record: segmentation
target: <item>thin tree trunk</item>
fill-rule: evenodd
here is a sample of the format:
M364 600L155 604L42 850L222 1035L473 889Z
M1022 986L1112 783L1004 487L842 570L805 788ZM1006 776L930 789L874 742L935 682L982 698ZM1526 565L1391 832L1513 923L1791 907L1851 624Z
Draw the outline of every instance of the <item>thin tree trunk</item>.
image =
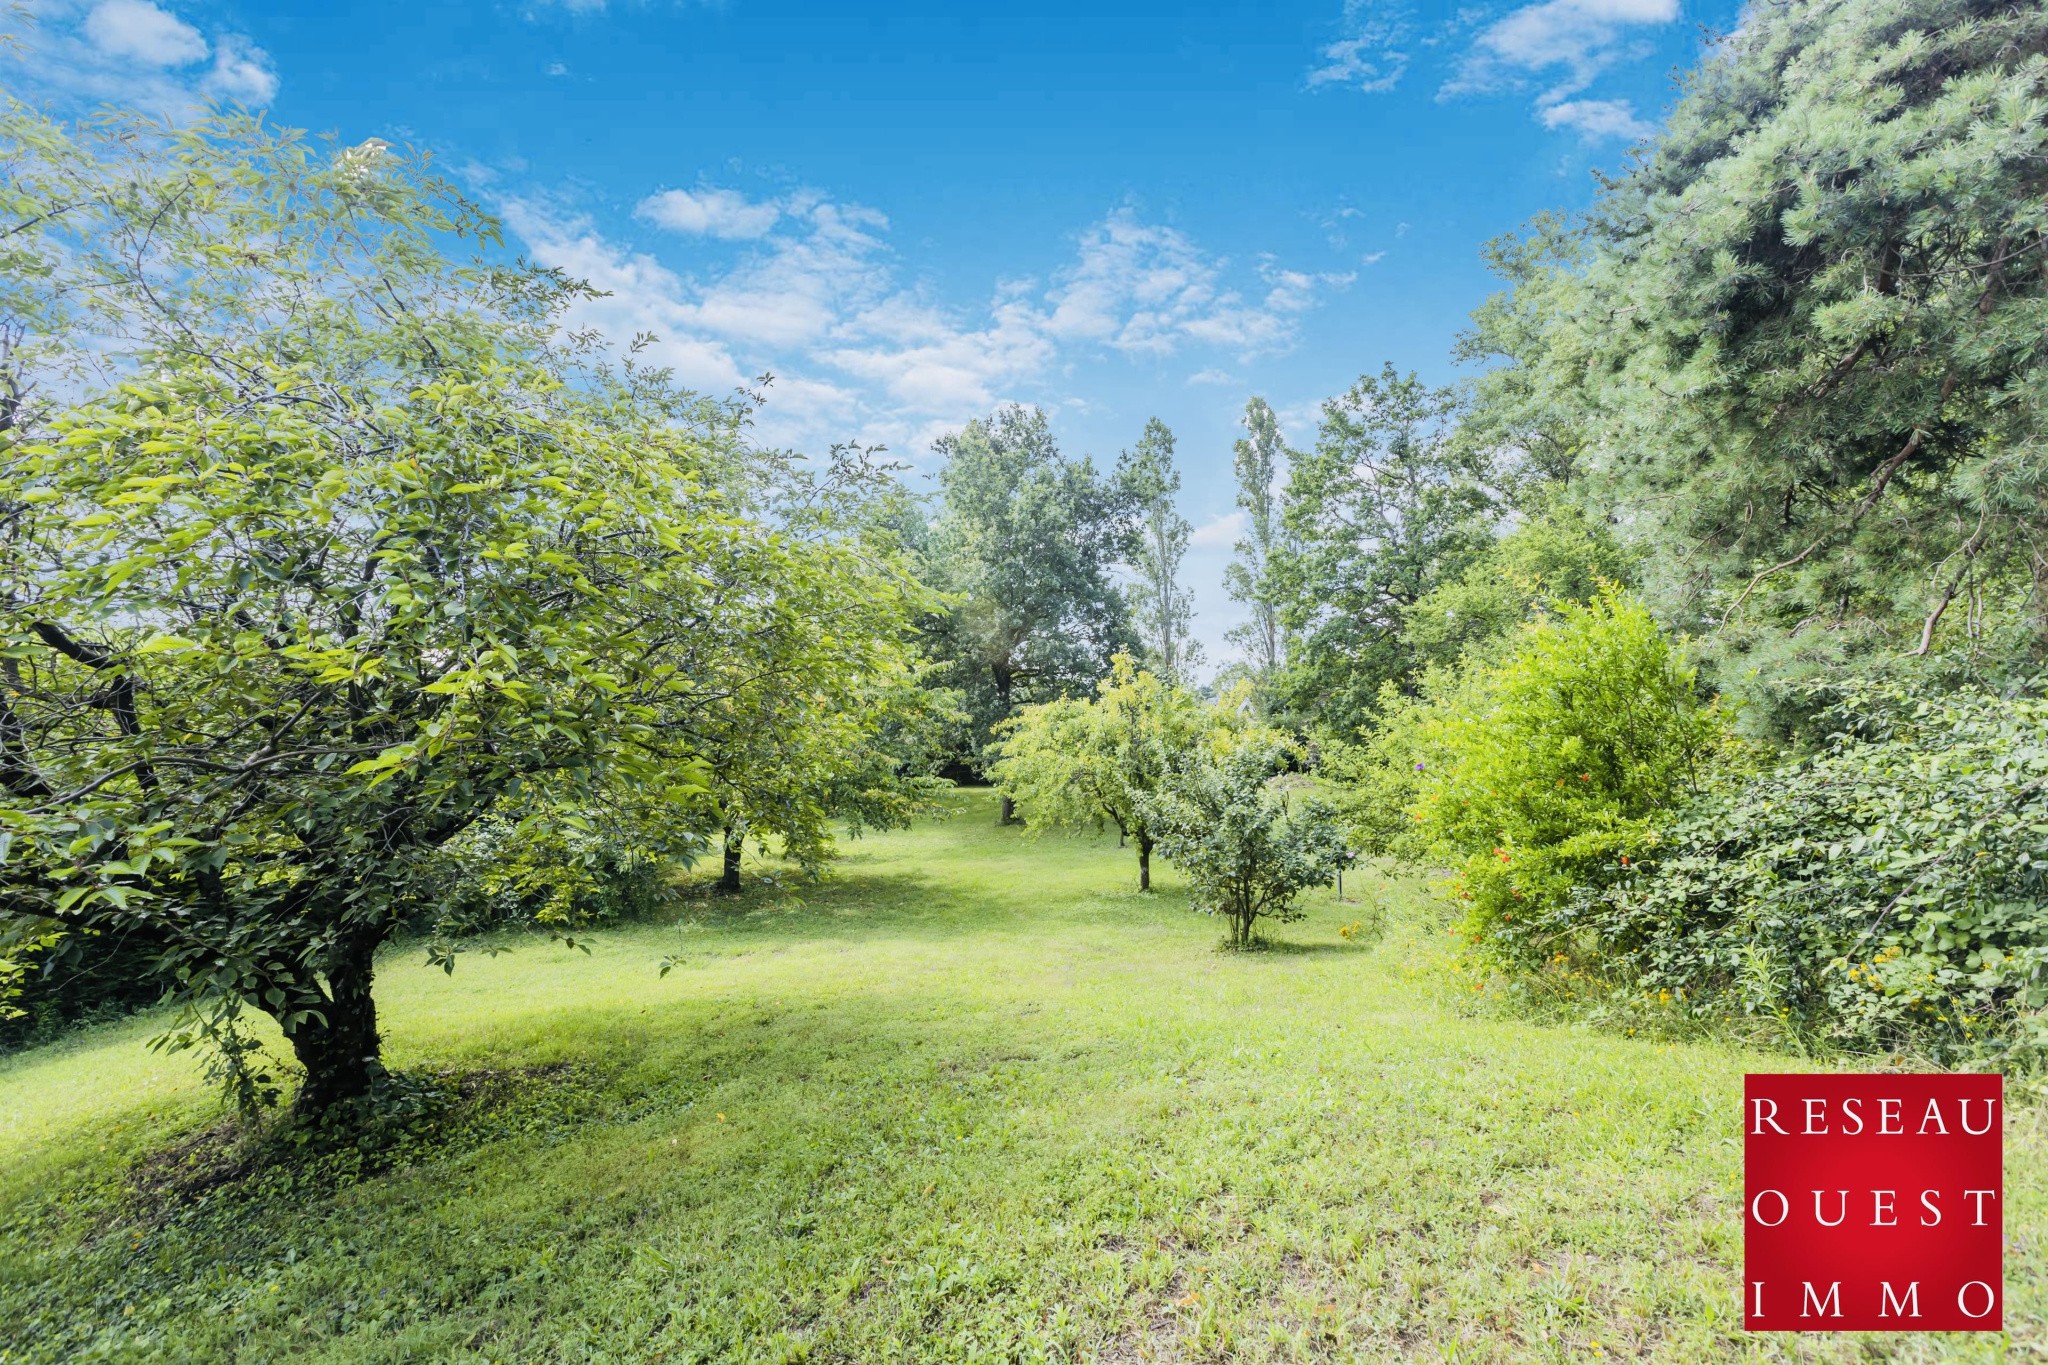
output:
M741 860L744 842L744 833L729 822L723 830L723 858L722 873L715 889L719 894L737 894L741 889Z
M1000 800L1000 807L999 824L1007 826L1021 823L1016 814L1014 802L1010 795L1004 794Z
M337 947L326 963L327 1000L319 1007L324 1018L300 1018L287 1035L295 1056L307 1074L293 1106L301 1118L316 1118L341 1103L366 1096L380 1068L381 1042L372 992L375 940L364 935Z
M1151 880L1150 859L1154 844L1152 839L1146 834L1141 832L1137 836L1138 859L1140 880L1139 887L1141 893L1151 890Z

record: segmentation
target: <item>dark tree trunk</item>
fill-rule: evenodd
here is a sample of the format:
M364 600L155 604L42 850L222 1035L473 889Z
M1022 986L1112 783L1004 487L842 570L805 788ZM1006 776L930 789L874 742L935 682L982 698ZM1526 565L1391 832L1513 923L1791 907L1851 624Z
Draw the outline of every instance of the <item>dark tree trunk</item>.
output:
M724 830L722 874L715 890L721 894L737 894L741 889L741 859L744 842L744 833L728 823Z
M1137 843L1139 870L1139 888L1141 892L1151 890L1151 880L1150 859L1153 848L1153 840L1142 832L1137 835Z
M307 1074L293 1106L301 1118L316 1118L341 1103L366 1096L381 1068L381 1044L372 989L376 940L365 937L335 947L325 966L327 997L318 1007L323 1018L300 1018L288 1035L295 1057Z
M1007 793L1000 797L1000 808L999 825L1010 825L1022 823L1016 815L1014 801Z

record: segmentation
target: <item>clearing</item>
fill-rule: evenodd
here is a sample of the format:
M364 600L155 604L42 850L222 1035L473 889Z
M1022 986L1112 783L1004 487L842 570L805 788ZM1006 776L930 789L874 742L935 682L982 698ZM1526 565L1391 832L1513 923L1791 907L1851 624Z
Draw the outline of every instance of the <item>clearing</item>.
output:
M497 957L468 953L451 980L405 947L385 960L378 986L391 1061L461 1091L435 1136L359 1162L339 1157L240 1171L212 1134L222 1117L192 1058L145 1051L163 1018L148 1015L0 1062L0 1361L1298 1360L1997 1359L2048 1351L2048 1124L2038 1106L2008 1118L2008 1342L1994 1337L1743 1337L1739 1330L1740 1085L1745 1069L1799 1069L1788 1058L1530 1023L1461 984L1452 941L1416 885L1356 879L1388 898L1391 928L1378 944L1349 943L1338 930L1361 912L1319 892L1260 954L1219 953L1220 921L1190 914L1172 868L1147 897L1114 839L1033 838L995 826L987 792L961 792L954 819L855 843L822 887L755 887L736 901L686 900L671 921L592 934L588 956L532 939Z

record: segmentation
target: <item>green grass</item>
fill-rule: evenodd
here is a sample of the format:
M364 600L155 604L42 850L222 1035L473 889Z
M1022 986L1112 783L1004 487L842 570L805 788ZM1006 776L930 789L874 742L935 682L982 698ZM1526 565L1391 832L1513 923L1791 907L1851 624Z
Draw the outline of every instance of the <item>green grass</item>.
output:
M162 1152L220 1120L191 1060L143 1050L158 1021L136 1019L0 1063L0 1361L388 1361L1598 1359L1997 1359L2048 1350L2048 1142L2040 1109L2014 1115L2008 1149L2008 1337L1742 1337L1738 1314L1741 1074L1786 1058L1531 1024L1470 993L1415 887L1393 887L1393 928L1373 947L1338 936L1357 911L1321 893L1266 953L1219 953L1220 923L1192 914L1170 869L1146 898L1112 839L1032 839L994 827L986 794L966 793L956 820L859 842L827 885L687 904L676 921L595 935L588 957L533 941L502 957L467 956L451 980L403 950L386 960L378 986L393 1064L421 1071L510 1072L387 1170L352 1179L339 1159L279 1168L202 1192L177 1187Z

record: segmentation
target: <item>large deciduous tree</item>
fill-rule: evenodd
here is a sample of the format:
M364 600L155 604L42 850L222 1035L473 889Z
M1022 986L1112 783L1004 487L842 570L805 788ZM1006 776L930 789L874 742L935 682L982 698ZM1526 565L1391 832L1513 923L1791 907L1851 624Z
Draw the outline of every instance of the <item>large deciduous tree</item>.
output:
M1118 488L1087 460L1062 456L1041 410L1010 406L941 439L934 448L946 459L940 477L943 501L928 551L934 580L956 597L956 605L937 622L934 651L947 665L944 677L963 698L968 718L967 755L976 765L995 725L1022 705L1085 692L1107 671L1113 654L1135 648L1126 601L1111 576L1127 545L1126 513Z
M1295 459L1285 492L1284 527L1290 541L1274 562L1286 598L1280 621L1294 636L1282 690L1285 708L1320 729L1349 734L1368 717L1382 684L1406 679L1416 663L1402 637L1408 612L1423 596L1459 574L1492 543L1498 508L1485 458L1474 445L1453 439L1455 396L1387 367L1325 403L1316 447Z
M368 1093L380 1072L374 955L418 904L436 849L508 800L537 789L572 802L617 783L697 809L709 780L690 729L742 680L807 681L836 666L890 673L920 598L854 542L800 535L747 516L729 489L748 462L741 409L676 392L661 372L603 362L592 338L561 333L563 309L588 291L548 271L448 259L450 249L495 245L495 227L417 165L374 143L328 155L246 118L209 118L179 129L120 117L68 131L12 106L0 134L10 181L5 309L14 319L0 476L0 941L95 933L145 943L196 1018L219 1026L247 1006L274 1016L306 1075L297 1106L316 1115ZM762 645L763 621L827 621L854 642L800 657Z
M1478 313L1470 354L1507 360L1482 381L1481 411L1490 428L1530 453L1648 547L1645 586L1664 617L1703 632L1721 684L1749 695L1751 717L1782 727L1798 724L1805 678L1943 653L1981 670L2031 672L2048 653L2048 452L2041 433L2048 320L2048 10L1992 0L1792 0L1753 8L1688 81L1665 135L1576 222L1550 220L1495 253L1513 288Z

